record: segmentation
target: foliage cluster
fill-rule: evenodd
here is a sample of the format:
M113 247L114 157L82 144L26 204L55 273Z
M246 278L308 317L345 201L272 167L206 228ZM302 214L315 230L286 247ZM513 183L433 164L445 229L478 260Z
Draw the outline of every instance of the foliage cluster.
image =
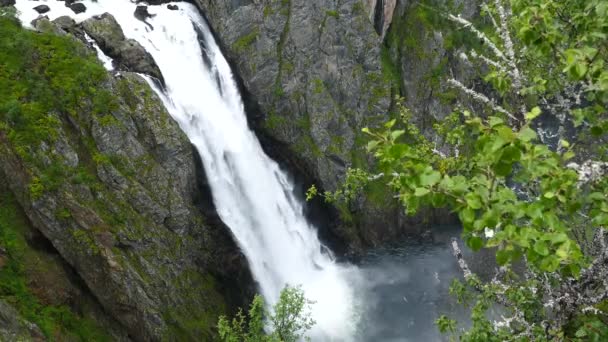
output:
M240 310L231 321L222 315L218 323L219 334L222 341L229 342L296 342L304 338L307 331L314 326L315 322L311 317L310 309L311 301L307 300L301 288L288 286L281 291L279 300L269 312L261 296L257 295L252 302L247 315Z
M608 53L608 1L495 0L481 5L487 29L480 29L462 17L445 12L442 17L458 26L473 38L461 40L478 42L461 50L462 62L481 72L475 84L467 85L444 74L443 81L474 101L461 101L450 116L435 124L432 136L424 135L411 122L412 115L405 107L398 108L402 119L389 121L381 128L364 130L370 137L367 149L378 160L375 174L350 169L344 186L336 192L324 194L328 200L353 200L363 186L372 182L384 184L391 189L409 214L416 214L421 207L448 208L457 214L463 226L462 237L470 249L493 248L496 252L496 261L502 267L492 282L484 282L464 267L466 284L456 282L452 289L459 299L473 304L471 329L457 332L455 322L444 316L437 322L442 331L455 333L461 340L473 341L599 339L608 337L608 319L604 304L608 296L607 285L600 272L594 277L590 273L605 252L604 229L608 224L608 177L585 177L584 166L605 167L606 153L608 71L605 64ZM501 304L504 315L501 320L491 320L487 311ZM597 160L579 165L584 158L577 151L583 151ZM511 267L515 262L526 265L524 272L514 272ZM579 298L574 304L556 294ZM545 128L547 122L558 122L554 130ZM306 197L314 196L317 189L311 188Z

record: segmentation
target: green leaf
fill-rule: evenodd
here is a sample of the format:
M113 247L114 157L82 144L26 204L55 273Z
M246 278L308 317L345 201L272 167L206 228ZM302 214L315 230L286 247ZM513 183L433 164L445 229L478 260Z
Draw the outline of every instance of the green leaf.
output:
M515 146L511 145L504 147L503 152L503 153L501 157L501 161L510 163L517 162L521 159L521 153L520 149Z
M373 151L380 143L379 141L373 140L371 141L369 141L367 145L367 151Z
M415 189L415 191L414 195L418 197L421 197L426 195L431 192L430 191L429 189L425 188L423 188L419 187Z
M585 327L582 327L576 331L575 336L579 338L587 337L588 335L588 334Z
M549 250L546 243L543 241L542 240L538 240L534 245L534 247L533 248L536 253L542 256L546 256L549 255Z
M392 131L390 137L391 135L391 139L394 141L396 140L404 134L405 134L405 131L403 130L394 130L396 131Z
M464 223L470 223L474 222L476 217L475 212L474 210L468 207L466 208L460 212L460 218L463 222Z
M501 161L493 166L493 169L497 176L504 177L506 177L510 175L512 171L512 163L505 162Z
M560 262L558 258L554 256L549 256L547 257L542 259L540 265L541 270L543 270L549 272L555 272L559 267Z
M511 259L511 257L512 253L509 251L502 249L504 250L501 250L497 251L496 256L496 260L498 264L502 266L503 265L507 264Z
M423 186L432 186L438 183L441 178L441 174L438 172L433 170L429 173L425 173L421 175L420 176L420 184Z
M385 128L389 129L393 127L396 123L396 119L393 119L389 121L384 124Z
M491 115L488 119L488 121L491 127L494 127L500 125L504 123L504 120L498 117L492 116Z
M440 193L434 193L431 199L431 202L434 207L437 208L443 207L446 203L446 196Z
M545 192L543 196L548 199L551 199L555 197L555 193L550 191L546 192Z
M569 241L562 243L555 253L557 257L561 260L566 260L569 258L570 254L570 245Z
M497 128L496 129L496 130L498 134L503 140L507 142L511 142L515 140L515 134L511 128L507 126L501 126Z
M602 135L603 134L603 130L602 127L598 126L593 126L590 131L592 135L597 137Z
M481 200L477 194L473 193L468 193L465 197L465 199L467 203L468 206L473 209L479 209L482 207L482 203Z
M468 238L467 240L467 245L471 250L475 251L479 251L483 246L483 239L479 237L475 236Z
M561 146L565 148L566 148L570 147L570 143L567 141L563 139L562 139L559 141Z
M563 242L569 241L569 238L567 234L563 233L555 233L557 234L553 234L551 238L551 243L554 244L565 243Z
M538 117L542 112L540 108L539 107L535 107L531 109L531 111L526 114L525 115L525 119L528 121L530 121Z
M522 128L518 134L519 139L525 142L529 142L536 139L538 137L537 136L536 132L526 125L524 128Z

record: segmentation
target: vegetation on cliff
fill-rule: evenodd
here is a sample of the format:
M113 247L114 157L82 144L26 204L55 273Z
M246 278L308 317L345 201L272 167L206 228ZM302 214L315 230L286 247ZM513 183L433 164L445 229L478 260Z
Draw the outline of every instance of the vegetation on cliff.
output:
M608 316L606 305L608 298L608 201L608 170L606 148L608 89L608 71L605 64L608 56L608 3L604 0L581 1L497 0L482 3L484 30L462 17L436 10L446 20L468 32L476 43L460 50L459 57L470 71L479 70L478 77L469 82L444 73L443 81L461 94L452 114L435 124L431 135L414 126L410 110L400 107L401 120L391 120L381 129L363 129L370 137L368 148L378 162L378 170L373 175L361 170L352 170L343 189L325 196L331 200L350 200L361 186L374 182L384 184L394 192L408 213L413 214L425 207L447 208L458 214L463 227L462 236L468 247L475 251L485 248L495 249L497 263L501 266L493 279L484 280L471 272L455 240L452 248L464 273L465 283L455 282L451 289L460 301L472 305L472 326L466 330L457 328L456 322L444 316L438 320L439 329L465 341L546 340L602 340L608 338ZM491 317L489 311L500 306L500 317ZM514 271L514 264L524 265L524 271Z
M223 228L207 225L202 210L194 203L199 195L195 159L190 142L169 115L158 97L140 76L126 71L113 78L96 58L95 52L68 31L55 27L49 33L23 29L11 12L3 12L0 21L0 174L9 179L8 188L33 227L51 243L62 262L69 265L88 293L97 300L97 307L116 327L117 333L104 329L115 340L127 339L127 334L146 340L160 340L172 335L184 340L213 339L216 335L215 324L219 315L228 311L228 290L220 285L218 278L228 282L247 283L249 274L237 255L237 248ZM47 301L39 300L39 305L20 295L6 294L15 300L9 301L27 319L39 323L44 333L71 332L68 327L46 328L56 323L84 329L88 326L47 305ZM18 277L24 274L13 272L3 274L2 284L31 282ZM30 261L17 251L10 251L12 258L26 267ZM77 31L82 29L73 22L70 30ZM46 20L44 25L52 27L57 23ZM242 298L229 297L238 303Z

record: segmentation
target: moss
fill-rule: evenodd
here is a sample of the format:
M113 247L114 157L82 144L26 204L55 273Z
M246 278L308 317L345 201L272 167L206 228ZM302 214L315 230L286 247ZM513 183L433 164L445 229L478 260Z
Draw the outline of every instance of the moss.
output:
M215 282L214 278L208 275L203 275L194 270L187 270L178 275L173 282L174 287L186 291L182 296L188 303L164 312L163 317L169 326L166 338L181 340L216 340L216 328L218 317L226 313L226 308L223 302L223 298L218 291L219 286ZM190 295L188 294L205 293L210 294L205 300L204 306L197 303L198 295Z
M355 15L361 15L365 14L365 9L363 4L361 1L357 1L353 4L352 9L352 13Z
M334 19L339 19L339 13L335 10L326 10L325 12L326 16L336 18Z
M239 38L233 43L232 47L235 52L240 53L244 52L251 48L251 46L255 41L258 37L260 33L259 28L256 27L249 33Z
M7 259L0 268L0 299L15 307L23 318L38 325L45 336L51 340L90 341L111 341L93 321L79 316L66 306L45 305L34 293L29 284L28 265L37 265L43 261L29 245L25 237L32 228L12 194L3 190L0 194L0 246L6 251ZM46 266L37 272L49 272Z
M312 90L314 94L321 94L325 90L324 81L318 78L316 78L312 80L312 84L313 88Z
M265 5L263 11L263 15L265 19L269 17L270 15L274 14L274 12L271 5L270 4L266 4L268 5Z
M287 122L286 118L276 114L274 111L270 113L265 121L265 124L267 128L273 130L278 129L285 126L286 122Z

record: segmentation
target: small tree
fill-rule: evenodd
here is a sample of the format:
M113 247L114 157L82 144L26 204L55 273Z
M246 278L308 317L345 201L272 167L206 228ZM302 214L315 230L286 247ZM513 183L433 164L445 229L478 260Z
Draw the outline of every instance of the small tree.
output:
M296 342L303 338L308 330L314 326L315 322L312 318L310 309L313 302L306 299L301 287L286 286L281 292L279 300L274 306L271 312L267 311L262 296L256 295L251 305L247 316L240 310L230 322L225 316L221 316L218 323L218 328L221 341L228 342Z

